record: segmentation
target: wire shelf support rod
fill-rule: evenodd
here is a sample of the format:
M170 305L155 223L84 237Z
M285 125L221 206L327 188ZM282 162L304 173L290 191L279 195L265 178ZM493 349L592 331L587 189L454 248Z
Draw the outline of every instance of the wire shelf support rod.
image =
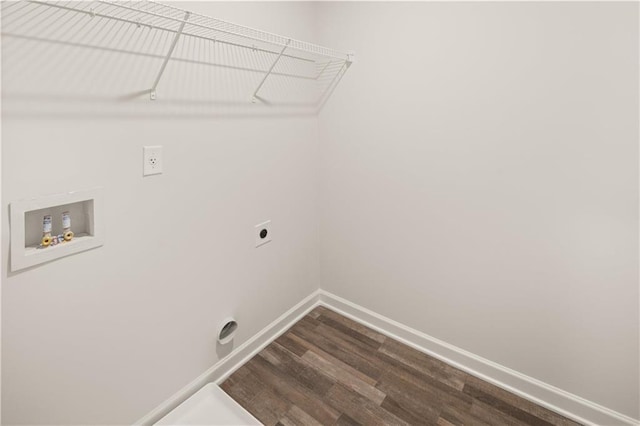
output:
M155 101L156 97L156 90L162 76L177 44L177 43L190 16L190 12L186 11L184 17L184 19L175 35L171 45L165 57L161 67L157 76L150 91L150 99Z

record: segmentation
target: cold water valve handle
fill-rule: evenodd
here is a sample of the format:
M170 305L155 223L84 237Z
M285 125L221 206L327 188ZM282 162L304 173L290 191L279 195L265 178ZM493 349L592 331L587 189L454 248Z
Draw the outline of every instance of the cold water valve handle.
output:
M63 235L63 239L68 242L72 240L74 236L74 234L71 230L71 218L70 213L67 211L62 213Z
M50 215L45 215L43 219L43 235L41 240L41 244L43 247L47 247L51 244L52 240L51 231L52 233L52 216Z

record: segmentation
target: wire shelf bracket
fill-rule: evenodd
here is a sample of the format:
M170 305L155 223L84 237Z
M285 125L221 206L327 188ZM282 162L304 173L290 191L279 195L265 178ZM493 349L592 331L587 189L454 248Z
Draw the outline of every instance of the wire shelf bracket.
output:
M187 11L184 16L184 19L175 35L171 45L164 60L157 76L150 91L150 99L155 101L156 97L156 90L162 76L177 44L178 41L191 14Z
M288 47L292 39L289 39L276 58L263 78L254 92L251 99L253 103L257 103L256 102L258 98L258 93L266 81L269 76L273 71L275 67L282 57L285 51Z

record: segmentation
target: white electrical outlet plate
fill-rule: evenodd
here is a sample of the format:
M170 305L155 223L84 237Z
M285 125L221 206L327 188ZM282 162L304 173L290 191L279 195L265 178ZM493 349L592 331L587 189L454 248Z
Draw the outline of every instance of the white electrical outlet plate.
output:
M271 221L269 220L255 226L255 244L257 248L269 242L271 242L272 238L271 229Z
M143 146L143 176L146 176L160 174L162 173L163 164L162 157L162 146Z

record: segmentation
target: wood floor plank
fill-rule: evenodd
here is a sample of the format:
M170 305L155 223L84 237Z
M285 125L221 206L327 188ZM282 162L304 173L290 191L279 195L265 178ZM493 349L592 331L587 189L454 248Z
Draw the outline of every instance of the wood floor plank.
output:
M350 336L354 339L359 341L371 348L378 349L382 343L365 335L342 323L322 315L316 320L320 323L332 328L340 331L345 334Z
M265 389L258 394L253 402L249 411L253 416L260 419L261 423L267 426L273 426L277 424L282 416L289 411L291 404L287 401L275 395L269 390Z
M310 312L309 312L308 316L314 319L316 319L320 316L322 312L320 308L321 308L320 306L315 308Z
M446 423L457 426L494 426L476 417L471 414L471 401L468 406L464 407L453 405L444 405L440 415L439 423Z
M303 358L298 357L277 343L269 346L258 354L274 365L282 373L296 378L296 381L320 396L324 395L331 387L336 382L330 376L305 362Z
M441 412L442 407L433 392L422 389L401 378L391 374L385 374L376 386L388 396L393 403L392 408L392 413L410 423L413 423L411 419L421 419L428 424L436 424Z
M512 417L501 411L496 409L490 405L480 401L474 400L470 412L471 416L491 425L518 426L523 426L528 424L516 418Z
M250 405L256 395L265 389L265 385L254 376L246 366L243 366L234 373L219 386L229 395L241 405L246 407Z
M463 410L468 410L471 406L472 398L466 394L438 380L423 372L419 371L408 365L404 364L393 358L381 353L377 353L377 356L386 367L386 375L391 376L395 376L429 393L431 401L439 403L444 406L453 406Z
M366 378L366 377L354 369L334 358L327 359L319 355L312 351L308 351L302 358L331 377L337 382L367 398L377 404L380 404L384 399L386 395L381 391L377 389L370 383L365 382L361 377Z
M357 322L323 307L319 307L318 311L319 315L316 317L319 321L328 323L328 320L334 321L329 324L338 323L364 336L381 344L386 340L386 336L376 331Z
M440 417L437 422L437 425L440 426L456 426L455 424L450 422L444 418L442 417Z
M441 391L445 400L445 394L455 395L459 398L462 394L459 391L464 384L467 374L454 368L391 339L384 343L381 348L391 348L393 356L387 355L386 351L373 351L366 345L350 336L322 324L315 329L315 335L325 336L343 348L356 354L366 362L371 370L382 372L392 370L402 376L414 377L416 381L430 386L434 386ZM398 351L398 345L404 346L404 351ZM443 387L433 382L438 381ZM405 372L400 374L400 370ZM402 356L395 353L399 352Z
M290 331L298 330L302 331L313 332L321 323L315 319L307 315L301 319L295 324L291 327Z
M282 364L280 360L276 354L274 352L274 346L270 345L258 354L258 356L260 356L275 366L278 367Z
M392 339L388 339L379 347L379 352L383 353L428 375L459 390L464 387L466 377L465 373L449 365Z
M448 385L450 381L450 376L446 375L443 380L442 376L433 372L428 372L433 376L440 378L441 382L424 373L385 354L378 351L373 351L361 342L357 341L337 330L328 328L321 325L316 329L316 333L308 338L317 340L323 336L330 338L341 347L347 349L351 352L356 354L368 364L373 370L377 370L378 372L391 371L411 382L435 388L440 396L439 400L449 401L451 403L456 403L460 399L468 399L465 395ZM360 366L351 364L356 368ZM456 387L460 386L455 382ZM378 380L382 376L377 376ZM470 408L470 400L468 405Z
M408 425L408 423L368 399L338 383L331 388L327 394L327 403L348 416L352 419L361 424L370 426L383 425L394 425L399 426L404 425Z
M556 426L575 426L579 424L564 417L534 403L491 384L478 378L471 376L467 376L465 383L466 393L470 394L469 389L475 389L474 392L481 391L505 402L547 422Z
M370 362L367 358L363 358L361 354L367 355L367 352L360 352L354 351L334 336L330 337L326 337L322 330L316 329L314 333L309 333L297 331L290 334L289 338L300 345L304 345L307 350L312 350L317 353L322 355L322 352L329 354L364 374L371 379L372 383L376 382L378 378L382 375L383 371L380 367Z
M360 426L362 425L350 417L346 414L343 413L339 418L336 424L336 426Z
M493 409L498 410L509 416L518 420L525 424L541 426L551 426L552 424L545 420L535 416L495 396L467 383L464 387L464 393L470 396L474 399L474 403L478 401L482 402L492 407Z
M293 405L285 415L280 419L280 423L284 426L297 426L301 425L308 426L324 426L315 419L299 408L297 406Z
M247 364L253 373L262 381L276 394L286 401L297 406L321 423L326 424L334 424L341 413L335 410L324 402L322 396L316 394L296 381L294 378L285 375L279 372L270 364L262 358L258 357L253 357Z
M311 354L310 353L317 355L340 368L345 370L348 374L352 375L362 381L371 385L375 385L377 380L363 373L357 369L349 363L346 363L335 357L330 353L316 346L311 345L308 351L302 357L302 359L308 359Z
M302 344L298 341L292 340L293 333L288 332L276 338L275 342L279 344L298 356L302 356L308 349L307 345Z
M432 418L424 418L412 411L407 410L403 405L394 399L390 396L387 396L381 405L381 407L405 421L411 425L435 425Z
M575 422L468 374L430 356L383 335L324 307L317 307L221 383L221 388L264 424L281 426L304 425L383 425L496 426L548 425L561 426L577 426Z

